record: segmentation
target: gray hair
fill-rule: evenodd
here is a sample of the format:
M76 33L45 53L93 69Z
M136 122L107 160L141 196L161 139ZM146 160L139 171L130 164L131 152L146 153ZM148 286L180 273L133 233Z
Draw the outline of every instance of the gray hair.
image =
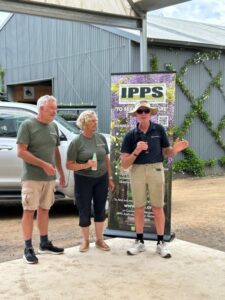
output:
M57 103L57 101L55 97L51 95L45 95L41 97L40 97L37 102L37 108L39 112L41 110L39 109L43 106L44 106L49 102L53 101Z
M87 110L85 111L83 111L79 116L76 122L77 126L81 129L83 130L88 122L88 121L94 117L95 117L97 121L98 119L97 115L95 111Z

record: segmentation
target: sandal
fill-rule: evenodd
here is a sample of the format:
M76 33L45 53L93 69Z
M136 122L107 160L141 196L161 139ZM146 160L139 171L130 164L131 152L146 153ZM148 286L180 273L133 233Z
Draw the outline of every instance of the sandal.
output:
M95 246L101 250L105 251L109 251L110 249L110 248L105 242L103 239L100 239L95 242Z
M84 240L80 246L79 249L80 252L87 252L89 249L89 239L88 241Z

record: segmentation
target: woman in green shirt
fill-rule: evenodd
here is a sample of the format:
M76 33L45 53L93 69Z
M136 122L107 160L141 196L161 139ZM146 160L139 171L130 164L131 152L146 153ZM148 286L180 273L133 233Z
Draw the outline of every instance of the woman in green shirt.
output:
M79 224L82 230L83 237L83 241L79 249L81 253L89 250L89 227L91 224L91 213L92 201L93 201L96 238L95 246L98 248L105 251L109 251L110 247L103 241L103 232L105 217L105 206L108 193L108 189L113 190L114 186L112 179L109 156L108 158L109 151L105 136L95 132L96 131L98 119L96 113L93 111L83 111L77 119L77 125L82 131L79 136L72 141L68 149L67 156L67 168L74 171L75 189L75 194L76 202L79 212Z

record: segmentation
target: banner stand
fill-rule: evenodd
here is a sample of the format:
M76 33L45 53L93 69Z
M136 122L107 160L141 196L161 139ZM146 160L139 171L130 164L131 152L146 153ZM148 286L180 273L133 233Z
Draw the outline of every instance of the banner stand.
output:
M160 124L166 131L172 146L173 142L174 121L175 99L176 72L143 72L139 73L120 73L111 75L112 104L111 129L111 143L110 156L112 167L112 174L115 185L115 189L109 196L108 226L104 232L104 236L130 238L136 238L133 200L130 185L129 170L125 170L121 168L121 144L126 133L137 125L135 118L129 114L137 102L141 100L148 101L150 105L158 110L157 114L151 116L151 122ZM165 196L164 200L165 224L165 228L164 237L165 241L171 241L175 238L175 233L171 233L171 200L172 178L172 159L170 158L163 162L165 175ZM149 195L147 195L145 212L144 233L144 239L149 240L157 240L157 235L154 222L154 214L151 208L151 200Z

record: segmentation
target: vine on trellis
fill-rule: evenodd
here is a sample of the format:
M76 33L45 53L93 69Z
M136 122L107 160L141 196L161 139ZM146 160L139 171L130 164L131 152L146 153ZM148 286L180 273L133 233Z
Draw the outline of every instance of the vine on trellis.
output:
M216 51L202 52L198 52L194 54L191 58L189 58L177 73L176 82L179 87L188 100L191 104L191 111L185 115L182 125L179 127L174 127L173 132L169 132L175 137L183 138L185 134L188 130L192 123L194 118L198 116L202 123L206 125L207 128L211 134L214 138L217 144L225 151L225 144L220 134L221 130L225 128L225 114L221 119L217 127L218 128L214 128L208 112L203 110L203 105L209 97L211 93L213 88L217 88L220 92L225 100L225 95L221 81L222 79L222 73L223 72L219 71L216 76L213 76L212 71L206 66L205 62L213 59L216 60L220 59L222 51L218 50ZM215 165L217 161L212 159L206 160L201 160L193 150L189 148L183 151L184 159L179 161L175 162L173 167L175 172L183 172L197 176L204 176L205 172L204 170L205 166L211 167ZM203 64L204 68L212 79L208 86L200 97L196 98L194 96L189 90L185 84L183 78L191 65L195 65L199 64ZM168 71L174 71L173 64L166 64L164 68ZM218 163L223 167L225 164L225 156L218 160ZM156 60L156 56L152 56L152 59Z

